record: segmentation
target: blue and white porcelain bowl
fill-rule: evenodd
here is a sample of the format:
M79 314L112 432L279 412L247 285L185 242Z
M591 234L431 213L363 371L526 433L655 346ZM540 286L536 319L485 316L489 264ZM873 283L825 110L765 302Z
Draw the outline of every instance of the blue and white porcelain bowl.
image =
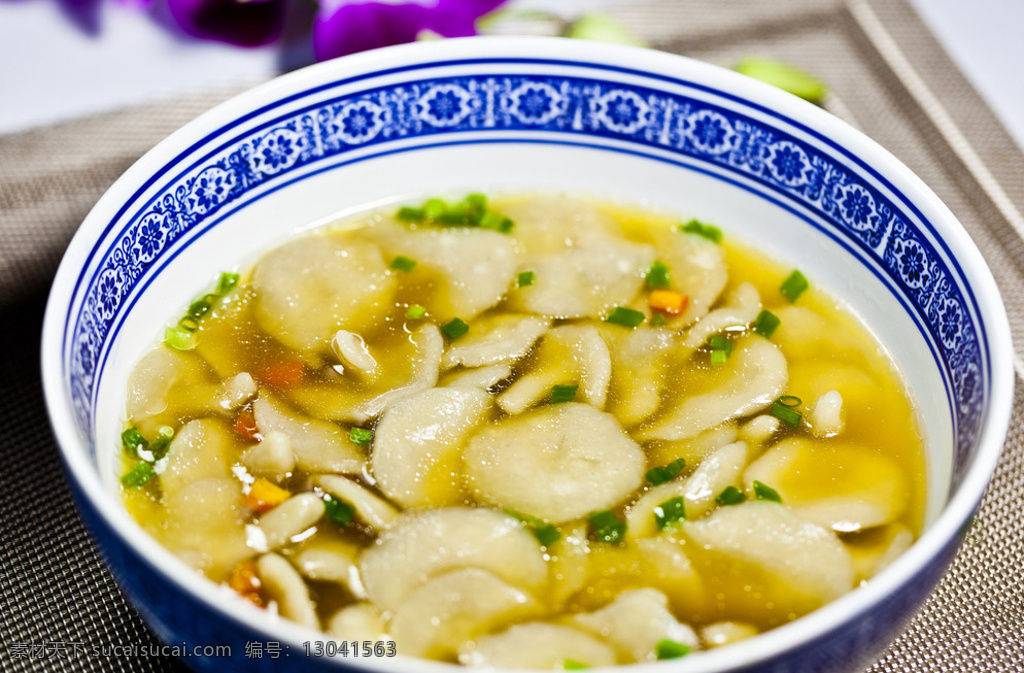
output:
M928 492L925 532L910 550L871 582L804 618L734 646L648 667L684 671L846 671L887 645L943 575L996 464L1008 424L1013 389L1008 321L994 281L975 246L947 208L915 175L881 147L819 108L738 74L664 53L597 43L541 38L471 38L391 48L325 63L275 80L210 111L157 146L126 173L95 206L71 244L56 277L46 315L42 348L45 391L50 414L80 509L118 581L161 640L174 644L230 646L232 657L188 658L198 670L327 670L338 666L418 672L447 666L418 660L308 658L304 644L318 635L238 603L159 546L128 516L119 498L115 465L129 370L156 340L172 313L223 268L246 267L260 251L301 229L368 207L440 193L554 191L597 196L704 219L796 266L850 306L889 348L905 374L926 436ZM247 642L263 646L264 657L245 657Z

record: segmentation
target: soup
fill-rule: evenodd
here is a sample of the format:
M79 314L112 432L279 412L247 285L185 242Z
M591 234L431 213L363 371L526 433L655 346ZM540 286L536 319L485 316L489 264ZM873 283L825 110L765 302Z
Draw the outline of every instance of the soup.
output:
M780 266L706 223L561 197L517 196L492 201L473 194L457 204L439 200L360 217L291 240L265 254L244 277L223 273L212 292L197 299L129 377L122 485L127 509L146 530L185 562L253 604L355 646L368 642L377 657L399 654L496 667L578 668L673 658L743 639L798 618L866 582L912 543L922 523L925 460L911 402L885 350L851 314L799 272Z

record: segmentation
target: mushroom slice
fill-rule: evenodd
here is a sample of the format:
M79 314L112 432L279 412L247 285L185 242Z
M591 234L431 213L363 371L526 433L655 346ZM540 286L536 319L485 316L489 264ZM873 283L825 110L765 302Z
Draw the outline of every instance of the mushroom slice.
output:
M780 428L780 420L776 417L767 414L763 414L752 419L743 425L739 431L739 436L743 439L753 444L762 445L768 442Z
M290 241L266 254L257 264L253 273L252 286L256 293L255 318L265 331L290 348L301 351L324 348L339 328L359 332L373 326L381 309L389 304L396 285L377 246L351 237L331 236L309 236Z
M253 409L258 430L265 438L272 432L279 432L287 436L298 466L306 472L315 473L358 473L364 468L365 456L348 438L338 426L327 421L303 417L286 409L284 405L264 394L253 401Z
M337 536L325 535L321 531L298 544L294 554L289 557L294 566L299 570L302 575L311 580L336 583L345 586L354 597L362 599L366 599L366 592L362 583L357 563L358 557L362 550L360 545Z
M669 610L667 597L657 589L643 588L622 592L611 604L594 612L577 614L572 619L573 624L612 643L630 661L640 662L656 660L656 647L659 640L667 639L696 648L698 644L698 639L692 628L679 622Z
M713 507L715 498L728 486L740 484L748 456L747 445L743 442L734 442L718 448L704 459L690 477L684 480L675 480L652 488L630 507L627 514L627 535L633 539L655 535L659 533L654 514L654 508L674 497L683 497L686 519L694 520L702 516Z
M386 634L383 619L379 610L372 603L360 602L342 608L332 615L328 621L326 630L329 635L339 640L352 641L385 641L390 639Z
M595 241L603 241L622 238L623 231L616 219L603 212L595 205L562 196L540 196L502 205L501 212L515 222L515 227L511 234L518 244L530 255L558 252L569 247L579 247Z
M221 412L233 412L258 393L258 387L252 376L246 372L242 372L222 382L218 389L218 393L214 401L215 407Z
M800 439L788 439L773 447L746 469L744 479L748 486L757 480L770 485L779 492L784 503L801 517L841 533L850 533L893 522L905 511L910 495L906 477L899 465L880 452L850 444L816 443Z
M261 556L257 563L262 588L271 600L277 602L279 615L304 626L319 630L320 623L306 583L292 565L279 555L271 553Z
M173 408L182 410L189 415L204 415L209 410L220 410L217 405L220 383L211 368L200 356L193 352L184 352L161 346L144 356L133 369L128 380L126 410L129 418L137 424L144 419L156 417L161 422L172 423L174 419L161 417L172 401Z
M589 667L614 666L617 662L615 650L606 643L573 627L543 622L529 622L516 625L499 634L482 636L473 642L467 643L460 651L459 660L463 665L484 666L499 669L562 669L567 661L579 662Z
M753 414L769 406L783 391L788 380L787 363L779 348L769 341L758 336L750 336L738 342L730 360L728 378L716 390L684 399L643 433L645 439L685 439L694 437L729 420Z
M425 305L430 314L439 321L446 322L455 316L467 321L499 302L512 283L518 262L514 242L510 236L481 228L421 226L415 229L393 221L383 220L361 230L358 235L377 241L390 257L404 255L416 260L418 265L412 276L435 276L431 280L446 288L446 292L433 294Z
M525 513L556 523L562 523L618 504L641 485L644 472L644 455L639 446L625 434L614 417L585 404L566 403L542 407L533 412L505 420L485 428L471 439L465 452L466 472L469 485L479 500Z
M444 346L444 341L436 325L430 324L424 326L411 336L416 346L416 354L411 378L406 384L390 390L359 405L354 411L353 415L358 422L364 422L379 415L386 409L400 401L418 392L434 387L437 383Z
M436 577L417 589L395 609L387 629L403 655L443 659L453 658L466 641L510 622L535 615L540 609L536 600L529 594L503 581L488 571L477 568L464 568Z
M612 328L603 330L603 335L610 346L612 365L610 391L613 401L610 410L625 427L631 427L653 415L661 403L661 396L668 370L668 354L676 345L675 331L663 328L627 330Z
M773 603L773 614L802 614L836 598L852 588L855 576L851 556L833 532L804 519L776 502L749 501L738 505L718 509L704 519L683 524L685 533L696 545L694 552L705 556L704 561L719 564L719 583L712 589L726 594L726 600L751 601L755 595L759 604Z
M187 482L174 490L165 492L163 499L165 514L156 533L162 543L179 557L214 581L221 581L235 565L253 553L246 543L244 526L248 513L243 503L243 497L237 481L227 477L209 477Z
M393 610L410 596L415 590L433 577L452 570L469 567L482 568L515 586L537 594L547 582L547 568L537 540L515 518L493 510L461 507L411 511L403 513L393 527L386 531L361 555L360 564L363 581L370 599L384 610Z
M687 308L677 321L684 325L689 324L704 316L715 303L726 285L728 275L724 250L721 246L698 235L678 232L673 229L666 229L656 232L655 242L659 258L670 268L673 285L681 292L689 297Z
M721 621L706 625L700 631L701 640L708 649L728 644L757 635L759 632L757 628L751 624L737 621Z
M314 479L314 483L328 493L351 504L355 509L356 515L359 519L376 531L381 531L390 527L398 517L399 511L394 507L357 482L344 476L326 475L320 475Z
M296 460L291 448L291 442L287 435L278 431L271 431L260 442L245 451L241 458L242 463L252 475L272 479L279 481L291 473L295 466Z
M529 373L521 377L497 398L498 403L507 414L516 415L550 395L553 385L579 383L583 399L594 407L600 408L604 406L611 377L611 356L607 345L597 328L589 325L569 325L556 328L548 332L540 342L536 356L537 360Z
M499 315L484 318L474 322L471 332L451 346L443 356L442 367L447 369L460 365L467 367L475 367L497 364L510 364L525 355L537 340L550 326L550 320L533 316Z
M259 527L265 538L268 550L274 550L288 543L295 536L310 528L323 516L325 509L323 501L313 493L306 492L295 495L262 516L259 521Z
M498 383L509 378L512 374L511 366L499 364L456 372L448 375L443 382L444 387L460 387L477 388L483 390L488 390Z
M837 390L830 390L819 397L812 406L807 420L812 434L820 438L834 437L844 430L845 424L843 416L843 398Z
M181 428L173 438L167 450L166 462L160 474L160 484L164 493L172 493L181 489L191 482L207 478L230 478L232 466L236 452L234 441L228 428L221 420L212 418L192 420Z
M404 507L440 506L460 500L462 473L460 449L468 436L485 418L490 410L491 398L485 391L471 388L433 388L415 394L396 403L383 414L375 431L372 455L372 472L381 490L388 498Z
M695 350L705 344L711 336L723 331L733 329L744 329L756 319L761 307L760 296L755 286L748 282L744 282L732 293L726 305L708 313L687 332L684 342L685 346L689 349Z
M373 374L377 367L377 362L370 353L366 343L360 335L346 330L338 330L330 342L331 350L340 363L341 371L348 370L354 370L360 374L367 375Z

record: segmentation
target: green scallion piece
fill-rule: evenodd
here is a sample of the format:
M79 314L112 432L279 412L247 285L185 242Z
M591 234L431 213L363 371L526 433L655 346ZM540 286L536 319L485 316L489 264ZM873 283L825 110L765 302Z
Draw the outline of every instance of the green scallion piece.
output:
M190 350L196 347L196 340L193 332L177 327L169 327L165 329L164 341L167 345L178 350Z
M643 313L639 311L622 306L616 306L604 321L606 322L631 328L635 328L643 322L645 317Z
M195 332L199 327L199 323L197 319L191 315L186 315L179 320L178 327L179 328L188 332Z
M728 351L720 349L714 349L710 351L709 358L710 364L716 366L724 365L728 360L729 355Z
M440 213L434 218L439 223L447 225L463 226L473 224L472 219L469 213L460 209L450 209Z
M151 463L145 462L139 462L130 470L122 476L120 481L125 487L132 488L138 488L144 485L157 475Z
M534 516L517 512L512 510L505 510L506 513L514 518L530 529L542 546L548 547L561 538L561 532L556 526Z
M684 499L680 496L676 496L661 503L654 508L653 513L659 529L662 530L673 523L686 519Z
M650 321L650 326L663 326L668 324L668 322L662 313L658 312L655 312L652 317Z
M137 428L132 427L125 430L121 436L122 440L122 444L126 452L131 456L138 457L140 450L144 450L148 448L148 442Z
M405 256L400 255L395 257L389 265L389 268L395 270L405 273L411 272L417 265L417 261Z
M715 243L720 243L722 239L722 233L720 229L712 225L705 224L695 219L679 226L679 232L688 233L699 235Z
M693 650L689 645L668 639L662 639L657 642L655 649L655 655L658 660L664 660L681 658L689 654Z
M175 433L173 428L170 426L164 425L158 427L156 433L158 437L165 438L169 439L173 437Z
M425 217L431 219L437 219L448 210L448 205L443 200L436 198L432 198L427 201L422 209Z
M454 341L468 332L469 328L468 324L459 318L455 318L439 328L441 331L449 341Z
M520 288L526 287L534 285L537 276L533 270L519 272L517 275L517 287Z
M341 528L347 527L353 521L355 513L354 505L326 493L322 497L324 503L326 516L332 523Z
M797 411L779 401L775 401L770 410L770 414L777 418L791 428L795 428L799 426L802 416L801 412Z
M406 206L399 209L396 214L396 220L407 222L414 222L418 223L423 221L426 217L424 209Z
M578 384L573 384L569 385L554 385L550 398L550 403L555 404L569 402L573 401L575 399L579 386Z
M645 279L646 285L649 289L666 289L670 287L671 283L671 275L669 267L663 262L656 260L651 264Z
M803 274L798 270L794 270L783 282L780 287L780 293L792 303L796 301L803 292L807 290L809 286L809 282Z
M612 544L620 542L624 538L627 528L627 524L618 517L615 513L610 510L602 510L589 515L588 519L590 524L591 533L596 540L603 542Z
M775 60L757 57L746 57L735 67L736 71L772 85L815 104L820 104L827 93L827 87L821 80L802 70L786 63Z
M741 503L746 500L746 495L740 490L734 486L727 486L716 498L716 503L721 506L727 506Z
M405 318L413 320L421 318L426 314L426 309L422 305L416 304L412 304L407 310L405 314Z
M484 194L478 193L471 193L465 197L465 202L468 207L472 209L485 210L487 207L487 198Z
M753 483L753 488L756 499L780 503L783 501L778 491L762 482L755 480Z
M188 309L188 314L197 320L205 316L212 308L214 303L219 298L213 294L207 294L191 303Z
M487 211L480 219L479 225L481 228L494 230L503 233L509 233L514 227L514 222L509 218L492 211Z
M733 342L723 336L717 334L710 337L708 344L712 350L723 350L728 354L732 352L733 348Z
M367 446L371 444L373 435L372 430L358 427L354 427L350 429L350 441L356 444Z
M232 291L238 284L240 277L238 273L222 272L219 277L215 293L218 296L223 296Z
M801 398L791 395L784 395L779 397L777 401L784 406L792 408L793 407L799 406L802 402Z
M159 461L166 455L170 444L170 438L162 436L154 440L150 445L149 450L153 457L153 461Z
M582 662L572 659L567 659L562 662L562 666L563 670L582 670L589 669L590 666Z
M646 473L646 478L651 485L658 485L670 481L680 474L685 467L686 461L682 458L678 458L664 466L660 466L652 468Z
M772 336L781 323L781 320L773 313L767 310L761 310L755 319L753 326L753 331L767 338Z

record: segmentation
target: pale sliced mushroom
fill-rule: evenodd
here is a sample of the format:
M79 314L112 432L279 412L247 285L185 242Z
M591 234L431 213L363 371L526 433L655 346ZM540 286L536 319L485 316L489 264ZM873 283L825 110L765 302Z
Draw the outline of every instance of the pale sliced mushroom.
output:
M549 562L551 582L546 597L553 611L562 609L569 598L578 591L585 587L588 576L588 560L590 544L587 527L584 523L576 523L563 527L561 538L548 547Z
M910 492L906 477L898 464L878 451L853 445L829 443L822 444L794 438L779 443L750 465L744 473L744 480L748 486L757 480L770 485L779 492L784 503L801 517L841 533L849 533L893 522L906 510Z
M482 568L513 585L538 594L547 582L547 569L537 539L512 517L493 510L462 508L407 511L364 552L360 560L360 568L367 592L372 601L385 610L392 610L407 599L415 590L433 577L452 570L469 567Z
M669 610L667 597L659 591L649 588L624 591L611 604L594 612L577 614L572 619L573 624L606 640L616 647L628 661L640 662L656 660L656 646L660 640L667 639L694 648L698 647L698 638L691 627L678 621Z
M253 554L247 545L243 526L248 515L238 481L227 477L209 477L186 482L173 491L165 492L163 500L165 509L159 532L161 541L179 557L214 581L221 581L236 564Z
M667 596L674 612L681 615L691 614L705 610L705 586L700 572L698 572L686 551L685 544L669 535L663 535L636 540L635 544L641 559L642 576L645 583L656 588Z
M150 417L159 417L168 407L169 402L173 402L175 409L180 409L188 413L198 413L214 407L213 403L216 398L220 384L213 372L200 356L192 352L185 352L160 346L143 357L129 375L126 405L127 416L136 424ZM174 419L162 419L163 422L170 422Z
M501 212L516 223L511 235L529 255L558 252L568 247L578 247L594 241L603 241L622 238L622 229L616 220L592 204L561 196L541 196L502 205Z
M258 430L265 437L272 432L279 432L287 436L298 466L306 472L315 473L329 472L334 473L360 473L365 463L365 457L357 446L353 444L339 426L327 421L305 417L289 410L266 394L262 394L252 404Z
M326 632L337 640L364 642L369 641L375 642L390 640L386 633L383 619L379 610L371 603L361 602L343 607L328 619Z
M320 630L320 622L306 583L292 565L279 555L271 553L260 557L257 564L262 589L272 601L276 602L279 614L283 617L304 626Z
M677 321L684 325L689 324L705 315L714 304L725 287L728 277L724 250L721 246L698 235L683 233L667 228L655 232L658 257L670 268L673 287L689 297L687 308Z
M485 428L471 439L465 453L466 473L470 487L480 501L508 508L556 523L568 521L595 511L615 506L641 485L644 472L644 455L639 446L625 434L614 417L584 404L564 403L542 407L533 412L507 419Z
M409 382L358 405L353 414L356 420L361 423L378 416L389 407L410 396L433 387L437 383L444 346L444 341L436 325L430 324L424 326L411 336L416 346L416 354L413 364L413 371Z
M356 517L376 531L381 531L390 527L398 517L399 511L394 507L357 482L344 476L326 475L321 475L314 479L314 484L318 486L331 495L347 502L355 508Z
M540 610L536 600L528 593L508 584L489 572L476 568L464 568L436 577L417 589L395 609L387 629L402 655L444 659L453 658L466 641L508 623L532 616Z
M614 666L617 662L615 650L606 643L576 628L544 622L530 622L516 625L501 633L483 636L461 648L459 660L463 665L488 667L498 669L561 669L567 661L577 662L590 667Z
M597 328L587 325L569 325L552 329L541 339L536 356L536 360L528 373L521 377L497 398L498 403L507 414L514 415L522 412L551 394L553 386L563 384L578 384L580 399L597 408L602 408L605 402L611 375L611 356L607 345Z
M433 276L430 280L446 288L446 292L431 294L425 306L432 317L443 323L457 316L468 321L499 302L508 289L515 275L518 262L513 239L505 234L476 227L439 227L427 226L415 228L383 219L360 231L358 235L375 240L390 257L401 255L417 260L417 267L412 274L420 277Z
M684 459L689 466L697 465L715 450L738 439L739 435L736 423L729 422L704 432L693 438L676 440L657 440L646 445L649 463L653 465L666 465L680 458Z
M603 331L603 335L609 344L613 368L610 386L611 405L609 409L625 427L631 427L653 415L662 402L661 395L666 382L669 364L667 355L677 346L676 332L666 328L655 328L631 330L608 328Z
M164 467L160 474L161 487L164 493L172 493L181 489L190 482L202 479L216 477L229 478L236 451L234 447L234 440L228 427L219 419L207 418L191 421L181 428L173 438L168 448Z
M323 501L313 493L306 492L294 495L284 502L261 516L258 525L265 538L268 550L274 550L289 543L291 539L310 528L323 516L325 509Z
M708 649L736 642L757 635L760 631L753 625L745 622L733 621L722 621L705 625L700 631L701 640Z
M299 543L294 554L289 558L302 575L312 580L336 583L346 587L351 594L357 598L364 599L366 595L358 567L357 560L362 550L359 544L334 536L326 536L319 530L317 534Z
M370 353L366 343L360 335L346 330L338 330L330 342L331 350L340 363L341 371L345 372L350 370L362 375L372 375L377 367L377 362Z
M287 434L279 431L271 431L258 443L245 451L241 458L242 463L252 475L279 481L292 472L296 464L295 456L291 448L291 442Z
M245 371L225 380L220 386L214 403L219 410L226 412L235 411L258 393L258 387L251 375Z
M830 390L818 398L813 404L807 417L808 425L812 434L820 438L834 437L844 430L845 424L842 411L843 399L839 392L835 390Z
M704 519L684 524L685 533L696 545L695 551L705 556L707 562L720 563L718 576L729 578L713 588L740 601L749 600L750 595L757 596L760 603L771 603L773 612L802 614L836 598L852 588L855 576L851 556L833 532L804 519L777 502L749 501L738 505L720 508ZM737 582L735 576L743 577L743 581Z
M460 449L469 435L485 418L490 410L491 398L485 391L472 388L434 388L415 394L396 403L383 414L375 431L372 456L372 473L382 491L388 498L404 507L427 506L440 506L458 501L462 478Z
M475 367L498 364L511 364L526 354L533 345L550 326L550 320L534 316L506 315L501 314L474 321L471 331L452 345L444 355L442 361L442 367L447 369L460 365L467 367Z
M289 242L268 253L257 263L253 273L252 286L256 293L255 316L261 327L280 342L296 351L326 348L331 338L339 328L359 332L373 326L382 309L391 303L396 284L378 248L371 243L337 236L307 236Z
M498 383L508 378L513 374L510 365L492 365L484 367L455 372L445 377L443 383L444 387L462 387L477 388L483 390L488 390Z
M702 318L687 332L684 343L687 348L695 350L705 344L712 335L728 330L744 329L756 319L761 307L760 297L756 288L750 282L744 282L732 293L727 304L720 308L713 310Z
M729 369L727 381L713 391L685 398L641 434L647 439L683 439L693 437L724 422L753 414L767 407L782 394L788 381L787 364L782 352L769 341L758 336L750 336L736 343L728 364Z
M739 431L739 436L744 440L754 444L764 444L768 442L778 430L780 426L780 420L776 417L767 414L753 418L742 426Z

